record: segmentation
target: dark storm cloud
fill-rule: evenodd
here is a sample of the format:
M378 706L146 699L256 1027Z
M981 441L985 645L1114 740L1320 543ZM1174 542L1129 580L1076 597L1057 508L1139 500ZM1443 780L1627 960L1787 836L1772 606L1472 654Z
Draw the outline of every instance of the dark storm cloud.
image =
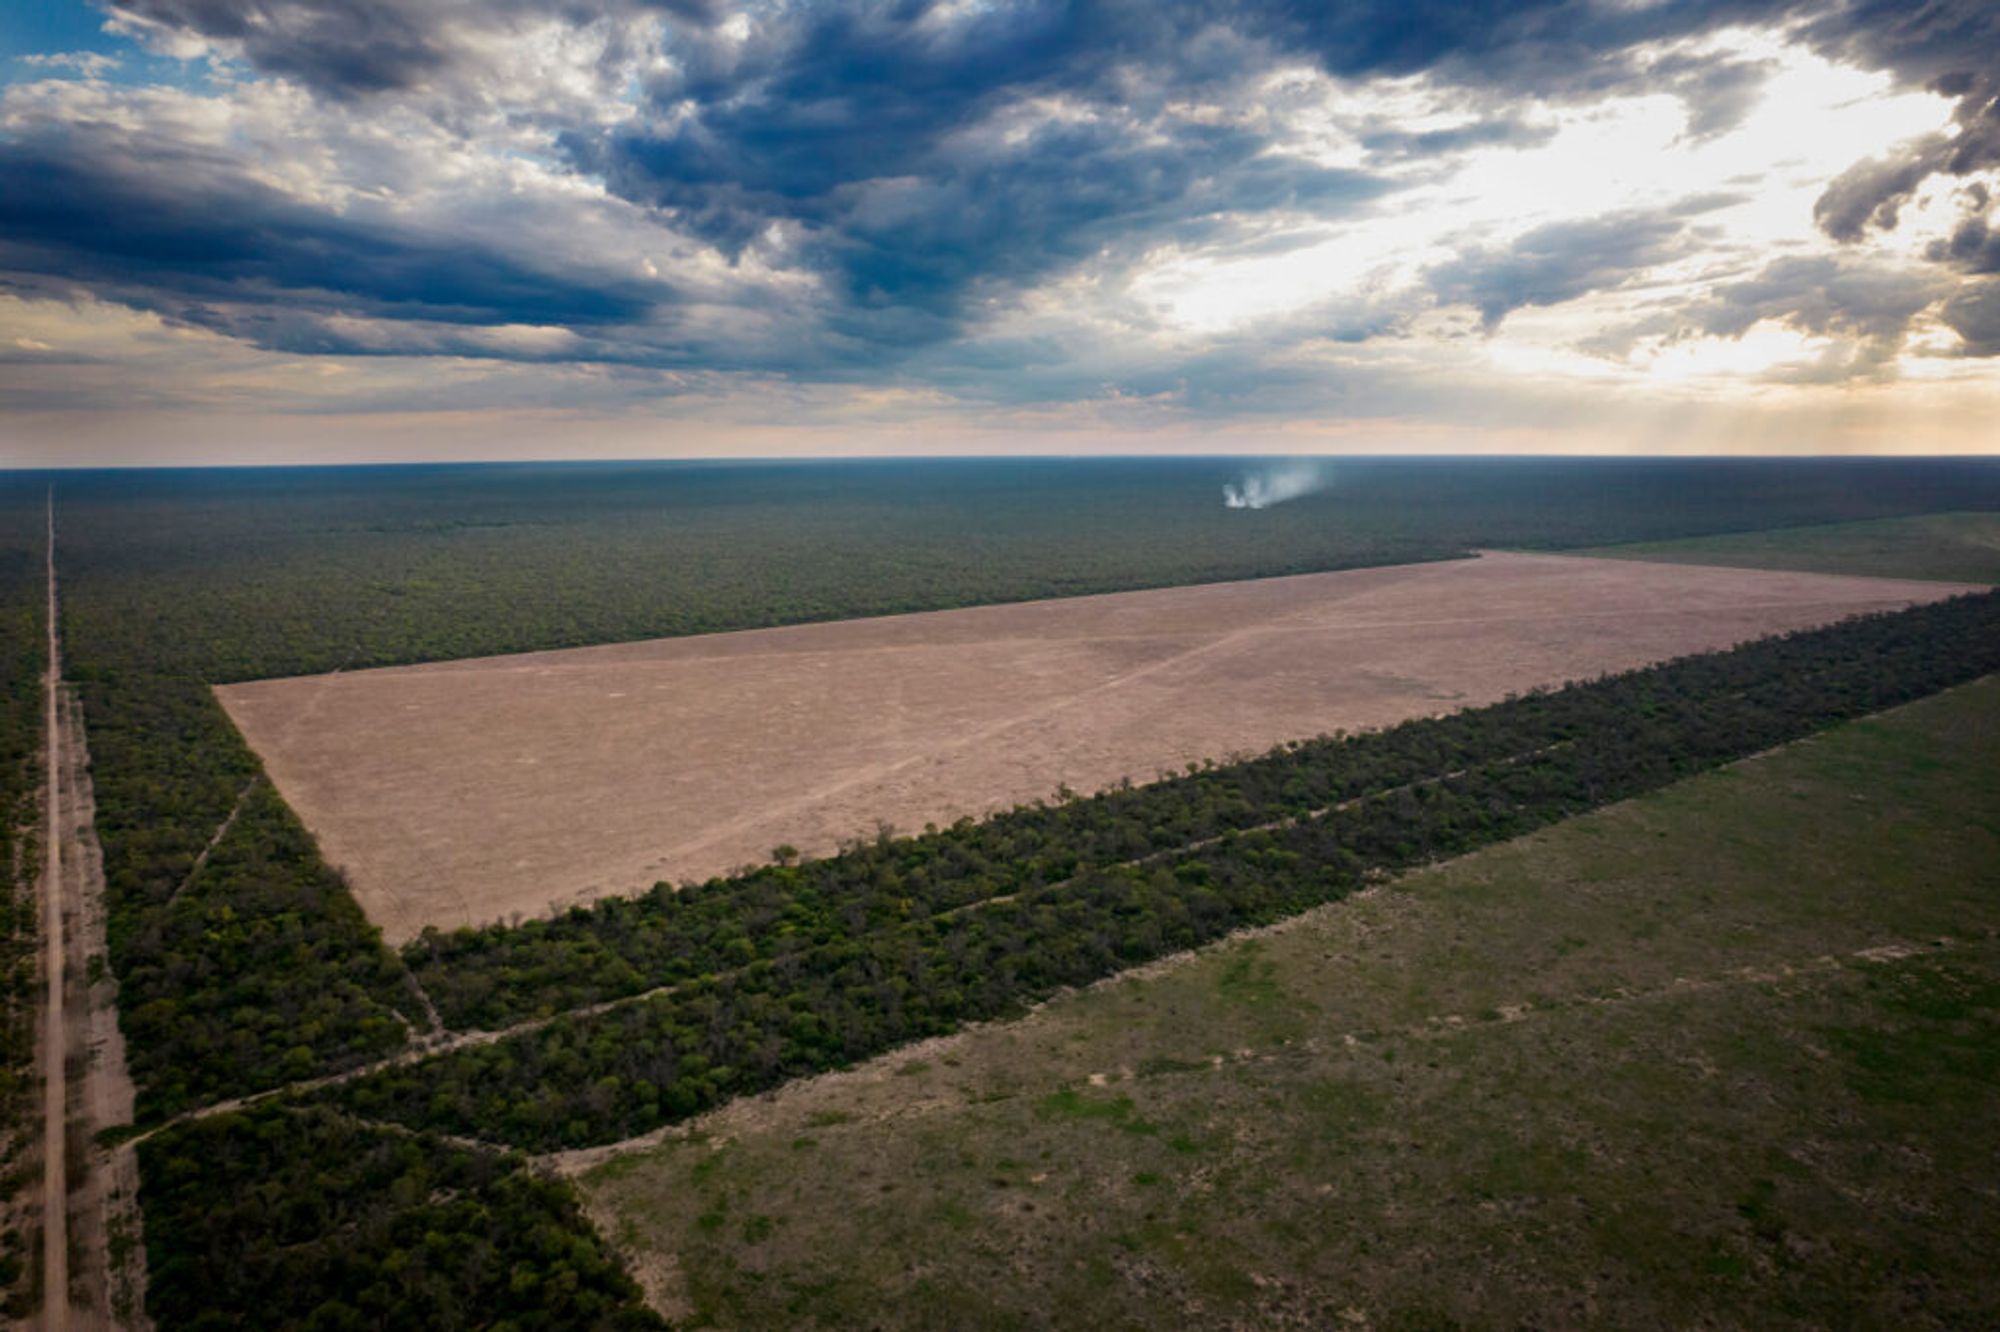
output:
M1984 187L1976 185L1966 192L1970 213L1961 219L1949 237L1933 241L1926 249L1926 257L1935 262L1949 265L1970 274L1981 275L2000 274L2000 228L1995 228L1989 219L1990 194Z
M1522 307L1554 305L1597 290L1615 287L1639 273L1685 254L1689 246L1685 224L1675 216L1629 213L1575 222L1553 223L1527 232L1501 250L1475 249L1430 270L1427 281L1442 303L1474 306L1488 331L1497 327L1509 312Z
M1922 136L1891 157L1861 161L1833 180L1817 203L1814 216L1827 235L1842 241L1857 241L1870 227L1893 231L1903 208L1925 182L1938 175L1959 177L2000 164L2000 41L2000 6L1989 0L1927 0L1926 4L1894 0L1862 0L1816 19L1806 28L1807 37L1831 54L1868 67L1890 70L1904 85L1922 87L1956 99L1955 133Z
M806 224L800 250L814 267L830 275L850 308L849 321L880 333L893 329L920 340L953 330L969 295L1019 287L1097 254L1217 236L1232 215L1297 210L1315 214L1338 210L1383 194L1387 183L1361 172L1331 169L1263 152L1263 140L1241 130L1203 125L1140 128L1112 117L1043 120L1006 144L913 143L899 160L891 147L851 176L794 176L769 161L743 161L729 175L692 181L673 164L691 147L685 143L634 145L612 177L623 191L670 209L696 232L727 249L738 248L775 221Z
M409 87L449 61L449 51L436 35L433 18L422 5L406 5L394 0L297 0L294 4L264 0L130 0L119 7L142 20L220 41L240 43L246 58L262 69L328 92L371 92Z
M2000 280L1987 279L1964 287L1944 303L1939 316L1963 339L1965 355L1980 357L2000 357Z
M236 46L253 66L338 97L411 89L452 67L473 59L461 37L538 14L559 17L579 25L597 18L653 11L698 24L712 18L711 0L578 0L550 5L526 0L118 0L107 7L152 25Z
M747 38L717 30L683 34L672 44L679 71L649 90L655 114L638 126L565 140L576 162L628 198L668 210L678 223L730 251L778 228L798 228L804 251L852 303L848 323L863 337L916 341L950 335L975 300L1093 256L1197 237L1228 215L1287 210L1335 216L1386 191L1386 181L1274 155L1265 129L1184 122L1170 114L1174 99L1198 93L1226 107L1255 110L1247 79L1289 61L1348 76L1442 70L1455 82L1492 91L1584 92L1648 79L1624 53L1633 43L1697 30L1725 6L1671 5L1630 12L1572 0L1503 5L1223 3L1219 0L999 4L945 19L935 6L893 0L872 4L811 4L761 10ZM1540 140L1551 132L1499 114L1459 128L1413 133L1384 125L1361 140L1379 163ZM1713 127L1739 117L1762 71L1743 63L1675 60L1655 81L1690 98L1695 124ZM1603 256L1586 252L1571 275L1559 250L1524 257L1521 276L1540 294L1595 285ZM1063 104L1034 118L1037 102Z
M1757 61L1647 46L1743 23L1792 21L1819 50L1961 97L1961 136L1919 145L1895 162L1859 165L1826 191L1821 224L1840 237L1894 222L1896 206L1931 175L1984 162L1993 4L1705 0L1639 5L1589 0L1361 0L1002 0L953 8L920 0L806 0L750 6L747 33L708 0L123 0L109 9L166 31L204 36L350 114L401 95L451 124L454 97L515 111L534 96L489 67L494 38L549 19L606 26L609 53L638 41L634 17L664 16L667 72L651 71L632 121L568 124L558 139L566 165L748 268L751 260L810 275L815 291L793 308L749 311L750 335L685 324L686 292L564 268L516 247L353 218L288 196L209 156L109 144L96 132L0 139L0 171L20 187L0 195L0 267L272 346L298 351L400 351L606 360L844 378L954 344L1026 288L1097 262L1111 269L1164 246L1256 242L1246 219L1329 219L1380 208L1415 166L1484 148L1534 145L1553 131L1513 114L1517 98L1578 100L1651 91L1680 98L1694 139L1727 131L1758 101L1769 71ZM1694 202L1681 209L1545 225L1502 247L1472 248L1424 275L1437 300L1474 307L1490 330L1512 310L1575 299L1692 252ZM1360 126L1361 166L1339 170L1288 153L1265 116L1263 74L1298 65L1353 79L1424 74L1463 94L1468 123L1446 129ZM1805 326L1847 281L1738 292L1706 315L1723 325L1751 302ZM1983 211L1939 243L1938 259L1970 274L1994 271ZM515 323L568 327L576 342L522 350L479 337L480 329ZM1322 335L1358 342L1406 327L1406 309L1334 318ZM408 328L355 334L345 315Z
M1174 55L1182 74L1196 75L1228 57L1225 49L1198 50L1200 35L1224 30L1344 76L1403 75L1446 67L1456 80L1546 93L1600 88L1632 74L1620 57L1636 44L1700 32L1724 22L1777 15L1794 6L1765 0L1688 0L1656 5L1612 5L1593 0L1466 0L1462 3L1376 0L1335 4L1306 0L1000 0L954 22L989 45L992 58L976 66L946 59L978 85L1060 78L1073 83L1091 67ZM370 0L103 0L104 7L162 27L236 45L258 68L344 95L408 88L451 62L476 58L455 34L514 23L525 15L560 18L574 24L651 12L698 30L735 8L721 0ZM870 57L916 73L955 42L935 19L938 6L918 0L831 1L744 6L769 28L791 29L822 52L829 67L859 72ZM709 71L718 74L734 63L725 58Z
M428 238L403 229L346 219L302 203L241 174L230 164L100 130L47 133L0 143L0 174L10 185L0 196L0 269L43 277L176 319L291 350L330 350L319 317L337 315L458 325L555 324L587 328L638 320L662 293L535 268L452 238Z

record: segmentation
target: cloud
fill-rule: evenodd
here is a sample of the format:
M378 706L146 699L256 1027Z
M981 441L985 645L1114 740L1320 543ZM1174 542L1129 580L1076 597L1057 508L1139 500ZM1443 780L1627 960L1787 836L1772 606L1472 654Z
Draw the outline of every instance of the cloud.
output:
M1834 256L1798 257L1774 260L1749 279L1717 285L1706 298L1682 314L1688 326L1709 336L1739 339L1766 320L1827 341L1820 358L1808 364L1777 366L1764 377L1777 381L1832 383L1894 376L1894 363L1920 318L1936 311L1955 289L1952 280L1918 267Z
M1944 303L1939 317L1962 338L1965 355L1975 357L2000 357L2000 281L1989 279L1962 288Z
M72 70L89 79L94 79L119 68L123 62L117 57L100 52L76 51L75 52L31 53L14 57L23 66L35 69Z
M476 65L496 34L535 24L551 13L551 7L526 0L294 0L121 0L107 5L113 25L182 56L202 45L244 60L264 72L293 79L324 94L341 98L415 89L464 65ZM613 18L659 15L698 25L713 18L709 0L597 0L554 7L555 16L575 27Z
M1640 213L1623 214L1538 227L1502 246L1469 248L1460 257L1430 269L1427 280L1441 303L1473 306L1489 332L1498 327L1509 312L1527 306L1555 305L1603 288L1614 287L1640 273L1680 257L1688 250L1685 223L1675 216Z
M1899 80L1957 99L1952 132L1923 135L1909 141L1892 155L1859 161L1829 184L1815 206L1815 219L1828 236L1843 242L1856 242L1869 230L1895 231L1902 211L1926 182L1937 176L1963 177L2000 164L2000 45L2000 8L1985 0L1930 0L1918 6L1891 0L1861 0L1815 19L1804 31L1816 43L1860 64L1892 71Z
M0 283L31 297L89 296L290 356L378 362L388 401L422 395L391 361L476 362L542 386L581 366L564 391L680 395L695 381L822 409L849 388L873 402L1226 418L1429 409L1454 373L1468 399L1492 390L1505 355L1525 352L1633 379L1640 339L1733 338L1770 321L1859 350L1822 374L1887 375L1914 328L1959 327L1967 350L1986 345L1984 307L1960 288L1996 270L1986 198L1891 264L1871 249L1933 175L1954 168L1978 78L1959 48L1985 30L1973 8L1942 0L1899 18L1885 5L1731 0L1309 5L1267 0L765 0L742 6L615 0L124 0L107 8L114 26L195 61L181 95L60 78L12 88L0 117L0 248ZM1959 99L1960 128L1853 165L1817 149L1805 184L1788 145L1749 158L1742 129L1824 109L1782 105L1801 43ZM502 394L495 381L464 379L452 392ZM1662 168L1629 158L1636 135ZM1835 231L1857 248L1831 259Z
M1993 227L1988 217L1989 193L1983 186L1976 186L1966 192L1969 211L1959 222L1949 237L1931 242L1925 249L1925 256L1933 262L1949 265L1969 274L1982 275L2000 273L2000 230Z
M370 223L312 208L218 161L146 141L121 141L107 134L68 133L0 142L0 172L16 186L0 196L0 266L113 294L126 303L270 345L306 345L297 333L325 314L369 315L463 325L558 324L587 327L637 320L663 292L550 271L487 250L384 223Z
M1334 216L1384 195L1391 182L1364 167L1327 165L1286 151L1251 111L1272 56L1249 36L1206 22L1199 6L1169 6L1157 16L1115 5L1077 8L1034 3L972 7L902 5L804 6L681 37L673 44L676 72L649 88L646 112L629 123L562 139L578 166L729 253L774 237L845 303L834 317L838 333L892 349L955 337L989 304L1086 261L1112 262L1163 244L1230 235L1240 217L1279 214Z

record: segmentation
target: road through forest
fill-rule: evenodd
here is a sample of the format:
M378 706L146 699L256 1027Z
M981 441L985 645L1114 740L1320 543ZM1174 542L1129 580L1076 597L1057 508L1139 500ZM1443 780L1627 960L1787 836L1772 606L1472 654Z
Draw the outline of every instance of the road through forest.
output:
M104 1129L131 1123L134 1098L116 1018L116 986L105 967L106 889L94 829L95 804L79 701L62 681L55 517L52 492L48 507L45 825L46 860L41 890L45 995L41 1047L43 1077L42 1282L41 1326L46 1330L143 1328L144 1254L139 1239L136 1154L130 1144L106 1147L97 1140Z

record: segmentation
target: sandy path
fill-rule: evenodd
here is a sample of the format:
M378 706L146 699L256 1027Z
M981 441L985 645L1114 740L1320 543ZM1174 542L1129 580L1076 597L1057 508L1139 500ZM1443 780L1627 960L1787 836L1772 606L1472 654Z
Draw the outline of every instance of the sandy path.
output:
M1466 560L1074 598L229 685L216 692L277 785L393 943L438 926L501 920L729 871L788 843L814 855L873 833L879 820L908 831L1047 797L1062 785L1085 792L1334 730L1376 727L1776 633L1954 594L1956 585L1516 554Z

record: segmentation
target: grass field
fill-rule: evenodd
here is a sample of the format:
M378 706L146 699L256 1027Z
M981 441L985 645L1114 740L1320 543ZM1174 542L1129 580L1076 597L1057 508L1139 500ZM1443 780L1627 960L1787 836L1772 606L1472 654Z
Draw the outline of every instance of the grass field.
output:
M1189 1325L1991 1325L2000 1315L1999 1247L2000 961L2000 679L1990 679L1416 875L1275 929L1054 1002L1021 1022L985 1028L723 1110L655 1148L608 1160L574 1158L599 1221L630 1251L663 1311L695 1325L1033 1326L1061 1308L1065 1322L1113 1327Z
M1575 553L1640 560L2000 584L2000 512L1953 512L1602 547Z
M1064 787L1088 792L1311 736L1396 722L1947 594L1949 585L1508 554L1477 559L1146 591L229 685L217 693L277 785L391 942L404 943L427 927L478 925L726 873L786 845L820 856L887 823L907 831L1029 803Z

